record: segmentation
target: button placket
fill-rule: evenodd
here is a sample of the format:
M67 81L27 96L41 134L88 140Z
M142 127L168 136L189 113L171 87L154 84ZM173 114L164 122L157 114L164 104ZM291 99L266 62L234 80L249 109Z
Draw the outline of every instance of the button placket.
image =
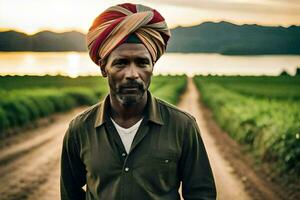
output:
M130 169L128 161L128 157L129 157L127 153L123 152L122 155L122 157L126 158L125 159L123 165L123 171L127 173L131 170Z

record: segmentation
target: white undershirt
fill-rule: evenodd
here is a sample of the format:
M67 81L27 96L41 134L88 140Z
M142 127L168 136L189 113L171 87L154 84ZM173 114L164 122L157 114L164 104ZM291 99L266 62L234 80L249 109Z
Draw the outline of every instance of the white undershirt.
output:
M141 123L143 118L137 122L137 123L132 126L128 128L124 128L120 126L111 118L112 121L117 131L118 132L121 139L125 148L126 152L129 153L131 145L133 141L135 135Z

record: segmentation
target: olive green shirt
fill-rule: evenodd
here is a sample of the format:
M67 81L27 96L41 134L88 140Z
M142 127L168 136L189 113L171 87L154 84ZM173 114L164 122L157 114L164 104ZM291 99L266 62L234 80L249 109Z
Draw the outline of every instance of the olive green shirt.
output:
M211 169L205 148L201 138L199 129L194 117L155 97L148 91L148 96L144 118L135 136L129 153L127 154L119 135L109 116L110 101L108 96L101 102L93 106L72 120L64 137L61 161L61 200L99 200L176 200L181 199L178 190L182 180L182 196L186 200L216 199L216 189ZM86 191L81 188L86 184Z

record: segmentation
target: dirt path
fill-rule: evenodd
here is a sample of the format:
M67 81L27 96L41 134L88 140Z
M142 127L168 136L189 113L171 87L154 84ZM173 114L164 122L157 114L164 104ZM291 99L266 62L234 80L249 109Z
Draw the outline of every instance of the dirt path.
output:
M62 140L64 133L67 128L69 121L84 108L81 108L67 114L59 114L55 116L55 123L47 126L35 129L15 137L22 137L22 139L27 136L26 140L22 142L17 138L12 138L16 141L20 141L13 144L11 144L6 147L1 146L0 155L0 200L23 200L27 199L34 200L54 200L59 199L59 165Z
M219 200L251 200L244 187L243 182L234 175L233 169L228 162L221 155L221 153L216 146L214 138L210 134L210 132L207 127L200 108L199 103L199 95L195 85L194 84L191 79L189 79L187 89L183 95L181 101L178 106L182 109L190 113L195 116L200 129L201 133L209 158L215 179L217 188L218 196Z

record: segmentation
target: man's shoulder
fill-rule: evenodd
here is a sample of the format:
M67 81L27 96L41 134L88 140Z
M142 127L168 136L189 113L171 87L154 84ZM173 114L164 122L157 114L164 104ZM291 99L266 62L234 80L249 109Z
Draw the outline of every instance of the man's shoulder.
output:
M103 102L101 101L89 107L80 113L75 116L71 121L70 124L70 128L75 129L80 129L85 127L90 126L94 127L94 124L98 109L103 105Z
M159 106L160 110L162 116L164 121L177 122L177 121L181 123L182 124L189 123L195 121L196 121L195 117L189 113L172 104L165 101L157 97L155 97L156 100Z

